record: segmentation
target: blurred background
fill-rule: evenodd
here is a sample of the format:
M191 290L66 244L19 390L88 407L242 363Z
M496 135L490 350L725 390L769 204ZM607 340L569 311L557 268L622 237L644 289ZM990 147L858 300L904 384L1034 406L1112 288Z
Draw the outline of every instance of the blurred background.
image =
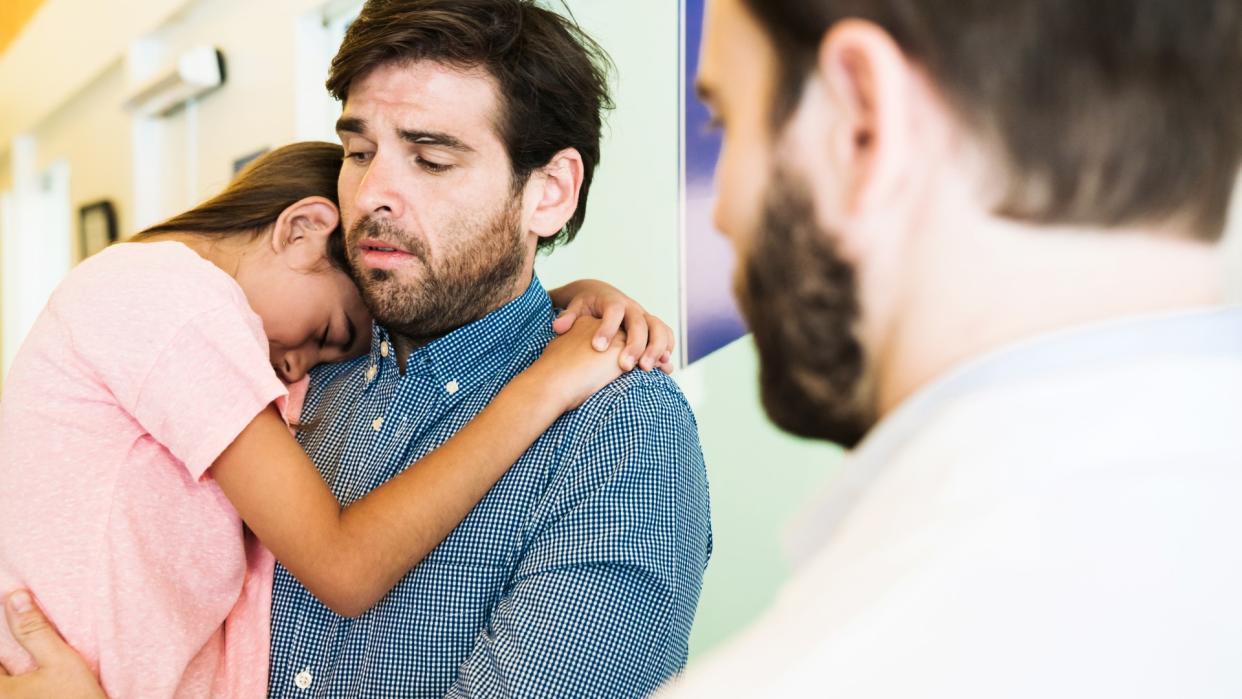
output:
M361 0L2 0L0 15L0 379L51 290L74 264L109 243L177 213L220 190L244 162L270 148L295 140L336 140L333 127L340 109L323 88L328 65ZM756 361L752 344L725 322L725 333L703 341L693 335L699 302L726 305L731 262L718 254L721 242L694 238L711 203L703 179L699 114L684 77L693 70L702 0L569 0L548 5L571 14L609 51L618 68L614 88L617 109L608 118L604 150L585 227L575 243L539 260L538 272L547 287L585 276L609 280L683 331L678 342L692 347L676 377L696 412L710 476L716 549L706 580L690 652L695 656L718 644L758 615L788 574L781 550L782 535L797 510L829 483L840 459L840 450L783 436L766 422L758 399ZM1237 216L1230 234L1231 265L1242 258ZM721 282L716 288L699 289L687 269Z

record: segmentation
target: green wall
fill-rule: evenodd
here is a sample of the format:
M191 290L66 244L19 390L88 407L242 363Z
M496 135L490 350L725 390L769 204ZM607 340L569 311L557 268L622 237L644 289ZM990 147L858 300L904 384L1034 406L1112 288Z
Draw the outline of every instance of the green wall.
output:
M674 325L679 315L679 103L679 9L675 0L570 0L569 7L578 20L610 53L619 70L614 93L617 108L608 121L604 154L590 198L587 223L577 241L541 260L537 269L545 284L553 286L575 278L596 277L614 283ZM781 535L792 514L834 473L841 452L830 446L805 442L780 433L765 420L758 396L755 352L749 336L681 371L676 375L697 415L711 486L715 552L708 570L691 645L692 657L711 649L757 616L789 573L781 554Z
M766 607L788 574L781 544L788 521L815 495L840 464L841 450L830 445L796 439L778 431L767 421L758 397L757 358L749 336L683 370L678 379L685 389L697 416L711 489L715 551L707 573L691 645L692 657L713 647L746 625Z

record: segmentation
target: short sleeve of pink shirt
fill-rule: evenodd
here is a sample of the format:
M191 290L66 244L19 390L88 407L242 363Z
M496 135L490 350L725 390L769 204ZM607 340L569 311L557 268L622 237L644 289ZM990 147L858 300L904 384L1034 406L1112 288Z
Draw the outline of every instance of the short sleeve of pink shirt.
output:
M0 401L0 492L6 493L0 513L0 589L28 586L70 642L93 664L110 696L263 696L266 686L272 560L246 532L235 510L207 473L213 462L258 413L274 402L283 409L287 392L270 365L268 345L261 322L232 278L179 242L116 245L79 265L56 291L15 358ZM30 659L0 631L0 660L28 668Z
M278 400L283 404L287 391L276 376L268 358L268 347L261 328L252 327L234 302L187 317L178 331L166 341L133 393L132 413L142 426L184 464L194 478L199 479L264 406ZM190 405L190 401L202 408L211 407L212 415ZM192 386L192 392L187 396L186 387Z

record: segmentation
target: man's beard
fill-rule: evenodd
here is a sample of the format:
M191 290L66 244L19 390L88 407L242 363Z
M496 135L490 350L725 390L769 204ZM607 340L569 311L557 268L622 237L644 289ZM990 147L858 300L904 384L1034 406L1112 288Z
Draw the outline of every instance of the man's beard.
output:
M390 221L366 217L356 222L347 234L348 252L354 277L373 316L389 330L419 344L424 344L483 317L510 300L527 254L520 232L520 210L517 200L507 202L490 220L460 219L452 229L443 232L445 241L460 241L445 246L442 256L433 260L424 241L408 234ZM403 279L394 271L368 268L363 265L357 243L364 238L383 240L411 253L422 262L422 270L414 278Z
M772 421L783 429L804 437L826 439L848 447L856 446L876 421L876 409L866 367L865 351L856 334L860 313L854 268L837 253L832 237L817 224L810 195L803 183L777 168L765 196L762 229L752 236L753 244L735 279L735 292L758 347L763 405Z

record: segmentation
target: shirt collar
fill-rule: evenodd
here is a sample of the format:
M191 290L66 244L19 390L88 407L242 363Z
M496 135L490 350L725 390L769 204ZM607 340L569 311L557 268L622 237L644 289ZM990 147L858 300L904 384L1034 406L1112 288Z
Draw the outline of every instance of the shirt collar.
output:
M786 538L786 554L796 567L810 559L829 539L868 488L895 458L948 403L980 390L1015 381L1033 380L1075 368L1106 367L1122 362L1162 357L1242 356L1242 307L1228 307L1116 320L1051 333L1008 347L963 365L918 392L880 422L846 460L841 473L832 478L826 489L795 521Z
M443 383L449 397L466 394L535 343L545 344L552 336L553 309L550 298L537 276L533 276L525 292L515 299L480 319L462 327L415 350L407 360L406 374L428 376ZM377 322L374 328L371 355L373 364L396 372L396 356L388 330Z

